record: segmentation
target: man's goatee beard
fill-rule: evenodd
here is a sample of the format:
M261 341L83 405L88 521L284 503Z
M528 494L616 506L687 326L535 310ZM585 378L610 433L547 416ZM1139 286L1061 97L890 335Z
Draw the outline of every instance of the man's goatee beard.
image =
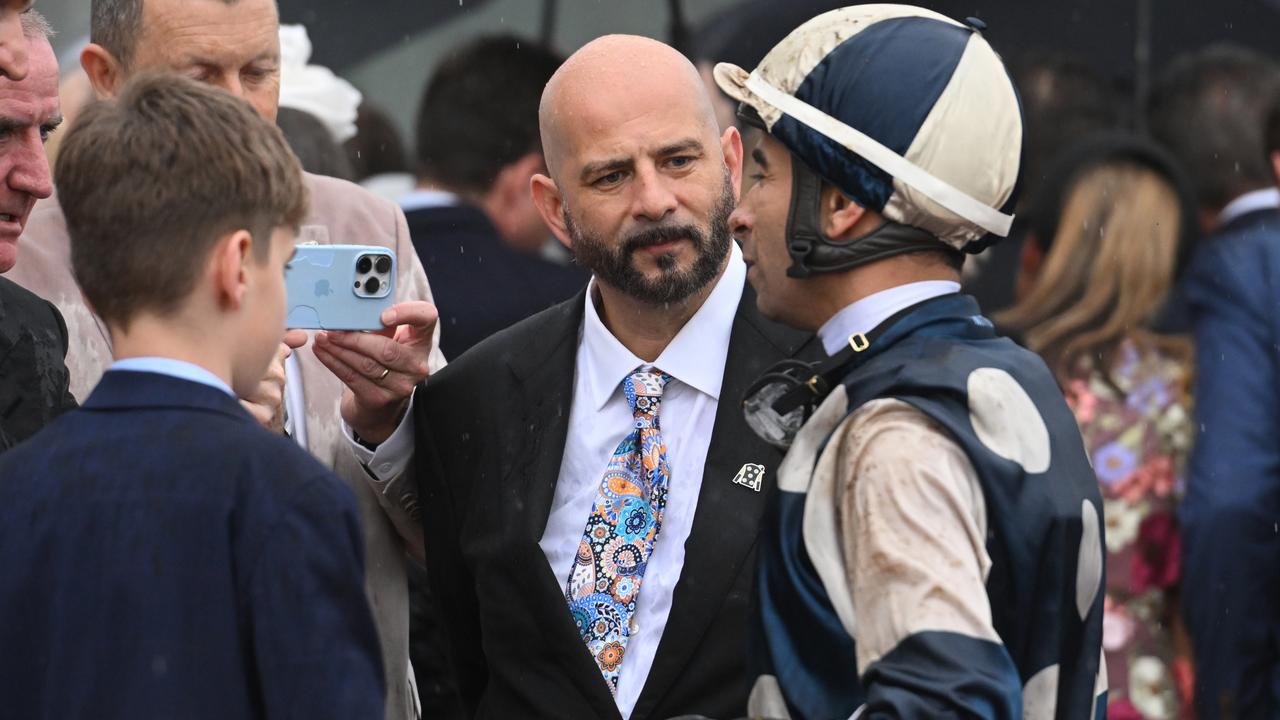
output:
M732 242L728 221L735 204L730 177L726 167L721 194L708 219L707 232L693 224L661 225L641 230L625 238L617 249L613 249L597 235L586 232L574 223L566 205L564 212L566 227L573 241L576 262L591 271L604 283L638 300L654 305L680 303L697 294L718 277ZM697 256L692 266L684 271L676 270L677 256L671 252L655 257L655 263L662 274L657 279L650 279L636 269L633 260L635 254L647 247L680 240L689 240Z

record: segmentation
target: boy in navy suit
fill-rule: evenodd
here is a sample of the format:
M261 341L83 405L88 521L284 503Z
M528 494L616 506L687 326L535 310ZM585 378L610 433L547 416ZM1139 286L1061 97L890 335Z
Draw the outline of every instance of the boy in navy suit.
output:
M279 132L240 99L177 76L142 75L115 99L88 108L62 144L55 175L72 242L72 262L78 283L110 333L115 363L85 403L0 460L0 712L7 717L182 718L382 718L384 690L378 643L363 587L361 532L354 498L343 484L290 440L261 429L235 399L254 389L281 341L285 315L284 270L308 204L300 170Z

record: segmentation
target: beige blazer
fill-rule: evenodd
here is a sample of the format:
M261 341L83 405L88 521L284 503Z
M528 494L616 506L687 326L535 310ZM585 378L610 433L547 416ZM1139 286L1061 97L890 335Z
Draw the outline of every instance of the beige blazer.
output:
M404 563L407 542L415 551L421 542L421 529L417 525L416 493L399 477L385 484L374 481L357 460L341 433L339 407L343 385L315 356L309 346L299 351L299 364L307 410L305 418L309 450L347 482L359 501L365 533L367 590L380 635L388 684L387 719L416 718L417 699L408 662L408 602ZM83 402L112 361L105 325L87 307L71 273L69 241L64 219L56 198L38 202L20 239L17 265L6 277L58 306L67 323L70 341L67 361L73 394ZM310 213L303 226L306 239L332 243L381 245L395 251L398 261L396 300L433 300L427 279L410 239L404 215L397 206L345 181L308 174L304 177L310 193ZM438 350L439 327L429 365L433 373L446 364Z

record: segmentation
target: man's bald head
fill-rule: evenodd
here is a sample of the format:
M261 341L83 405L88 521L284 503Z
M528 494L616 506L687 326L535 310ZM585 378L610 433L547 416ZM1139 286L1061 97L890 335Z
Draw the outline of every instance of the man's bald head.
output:
M578 133L603 123L627 119L632 110L646 111L687 109L697 114L708 132L719 133L712 104L697 70L687 58L670 46L649 38L630 35L607 35L588 43L568 58L551 78L543 93L539 113L540 129L548 167L554 178L564 151L571 149Z
M532 196L545 223L561 242L572 249L578 262L593 272L601 292L638 301L648 307L680 307L705 293L725 266L732 243L727 224L741 181L742 140L734 127L720 133L711 103L696 68L673 48L643 37L613 35L594 40L567 59L546 85L540 106L540 127L549 175L535 175L531 181Z

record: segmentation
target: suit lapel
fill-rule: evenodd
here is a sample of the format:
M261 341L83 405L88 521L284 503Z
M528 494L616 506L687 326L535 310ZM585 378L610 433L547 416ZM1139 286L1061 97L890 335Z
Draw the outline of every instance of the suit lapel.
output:
M748 388L775 363L808 348L811 336L764 321L755 310L755 293L747 285L734 322L724 376L694 520L686 546L686 559L673 595L672 608L649 675L632 715L635 719L647 718L682 672L733 585L756 542L759 523L780 453L757 437L746 424L740 404ZM760 463L770 468L760 493L732 481L747 463Z
M577 340L583 315L584 292L552 309L546 323L529 346L512 352L507 361L515 378L518 398L514 398L521 422L513 427L516 436L510 446L520 448L516 461L504 470L504 487L518 494L526 521L524 529L536 543L543 533L555 492L564 447L566 442L576 369Z
M518 388L521 422L514 427L517 437L511 446L522 447L511 467L504 469L503 491L509 493L506 506L518 509L512 520L520 537L513 550L512 572L523 574L531 616L539 618L544 641L563 666L567 674L596 708L601 717L617 717L616 705L595 664L585 648L565 604L563 581L552 572L538 543L544 531L553 502L568 432L575 377L578 340L586 300L584 291L552 310L547 323L527 349L507 359Z

